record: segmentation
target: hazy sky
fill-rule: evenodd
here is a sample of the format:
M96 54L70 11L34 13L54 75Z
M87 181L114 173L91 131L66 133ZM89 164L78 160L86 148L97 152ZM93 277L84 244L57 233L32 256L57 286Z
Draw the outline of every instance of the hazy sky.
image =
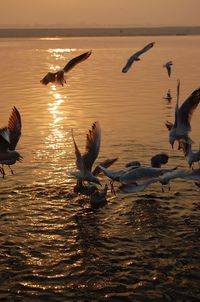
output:
M0 26L68 26L72 27L77 26L146 26L179 25L200 26L200 19L199 15L200 9L200 0L0 0Z

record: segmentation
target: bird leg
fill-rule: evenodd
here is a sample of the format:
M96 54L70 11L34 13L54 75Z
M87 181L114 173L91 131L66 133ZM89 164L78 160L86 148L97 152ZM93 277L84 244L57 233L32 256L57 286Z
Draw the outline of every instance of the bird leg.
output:
M113 181L110 181L111 190L111 194L112 192L116 197L116 193L114 188Z
M0 166L0 173L2 174L2 178L5 178L6 173L5 172L4 167L3 169L3 164L1 168Z
M164 190L163 183L162 185L162 191L164 194L165 191Z
M9 164L8 166L10 170L12 175L14 175L14 173L11 167L10 166Z

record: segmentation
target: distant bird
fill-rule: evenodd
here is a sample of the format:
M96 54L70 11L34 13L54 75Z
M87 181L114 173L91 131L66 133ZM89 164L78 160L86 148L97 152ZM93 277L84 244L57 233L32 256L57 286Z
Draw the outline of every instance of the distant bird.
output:
M199 146L199 150L195 152L192 149L192 145L193 144L189 143L183 141L180 141L180 145L182 150L183 150L185 158L186 156L190 169L191 167L193 168L195 162L199 162L198 163L200 167L200 148Z
M56 72L48 72L45 76L40 82L45 85L46 85L50 82L54 83L54 82L59 84L63 86L66 82L64 75L64 74L68 72L72 69L79 63L85 60L91 55L92 51L88 51L72 59L67 63L63 69L59 70Z
M92 129L87 133L86 140L86 150L84 154L82 156L81 154L76 143L72 131L72 137L74 144L76 159L76 163L77 169L80 171L71 172L71 175L75 176L78 180L79 183L82 183L82 181L86 181L95 183L99 185L102 185L97 177L93 175L92 171L92 167L99 154L101 141L101 130L99 122L94 122L92 126Z
M197 89L193 91L191 95L185 100L183 104L179 107L179 96L180 86L180 82L178 79L177 88L177 98L175 110L175 119L174 123L167 121L165 124L169 131L169 141L172 147L173 148L175 141L179 141L179 145L178 149L182 148L181 147L180 144L180 140L182 140L188 143L193 143L188 133L191 131L191 124L190 124L192 116L193 113L199 104L200 100L200 88Z
M125 73L128 71L134 62L134 61L138 61L141 59L138 57L150 49L154 46L155 42L150 42L152 43L147 44L145 47L138 51L129 58L125 66L123 67L122 72Z
M10 169L12 174L14 174L14 173L10 166L16 163L16 161L21 161L22 157L15 149L21 135L21 130L22 126L20 113L19 112L16 107L13 107L12 111L9 118L7 127L1 128L0 131L0 164L2 164L2 168L0 170L3 176L4 179L5 175L5 172L3 166L7 164Z
M171 70L173 63L172 61L170 61L166 62L163 66L165 68L166 68L169 78L171 75Z
M91 206L95 207L99 207L103 205L107 202L107 197L108 185L106 184L104 188L105 189L100 190L96 190L92 195L91 193L90 200Z

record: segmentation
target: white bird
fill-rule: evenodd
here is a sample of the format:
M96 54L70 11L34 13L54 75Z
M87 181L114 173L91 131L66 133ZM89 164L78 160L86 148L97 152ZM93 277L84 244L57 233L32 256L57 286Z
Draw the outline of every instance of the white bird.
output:
M7 127L1 128L0 131L0 164L2 164L2 168L0 170L3 176L4 179L5 176L5 172L3 166L3 165L7 165L10 169L12 174L14 174L14 173L10 166L16 163L16 161L21 161L22 157L15 149L21 135L21 130L22 126L20 113L19 112L16 107L13 107L12 111L9 118Z
M154 46L155 42L150 42L152 43L147 44L145 47L138 51L129 58L125 66L123 67L122 72L125 73L128 71L134 62L134 61L138 61L141 59L139 58L140 56L141 55L150 49Z
M133 169L135 169L139 167L137 166L132 166L126 167L122 169L114 171L104 167L102 165L98 165L99 168L101 169L105 176L106 176L112 180L113 181L120 181L120 177L129 171Z
M171 75L171 67L173 64L173 62L171 61L166 62L163 66L163 67L167 69L168 76L170 77Z
M170 172L174 171L175 168L168 169L149 167L138 167L137 169L133 170L130 171L124 174L120 177L120 182L123 184L131 184L135 183L142 182L145 180L152 178L153 179L162 175L168 172Z
M83 181L78 179L77 178L77 182L75 186L74 187L74 192L89 196L91 195L98 190L98 189L95 184L83 184ZM103 161L98 165L96 166L92 172L93 175L95 176L99 175L102 171L99 166L99 165L105 168L107 168L113 164L114 162L118 160L118 158L115 158L111 159L107 159Z
M190 124L192 116L193 113L199 104L200 100L200 88L197 89L193 91L191 95L186 99L180 107L179 106L179 96L180 86L180 82L178 79L177 88L177 100L175 110L175 119L174 124L168 121L165 124L169 131L169 141L173 149L174 144L176 140L179 142L179 149L181 148L180 145L180 140L182 140L188 143L192 143L192 141L188 134L191 130L191 124Z
M46 85L50 82L54 83L54 82L63 86L66 82L64 75L64 74L68 72L72 69L79 63L85 60L91 55L92 51L88 51L72 59L65 65L63 69L59 70L56 72L48 72L45 76L40 82L45 85Z
M170 185L171 180L179 178L179 179L193 181L197 181L196 185L199 186L200 180L200 169L190 171L186 170L179 170L173 169L173 170L163 174L164 175L156 176L155 174L155 178L152 174L149 178L140 179L137 181L133 183L122 183L120 187L119 188L122 192L129 193L133 193L142 191L147 187L152 184L158 182L160 182L162 186L162 190L164 193L163 186L169 184ZM169 187L169 191L170 190L170 186Z
M78 180L78 182L82 183L82 181L86 181L95 183L101 185L100 181L97 177L93 175L92 171L92 167L99 154L100 149L101 137L101 131L99 122L94 122L91 129L86 136L86 150L84 154L82 156L81 154L76 143L72 131L72 137L74 144L76 159L76 163L77 169L80 171L71 172L71 175L75 176Z

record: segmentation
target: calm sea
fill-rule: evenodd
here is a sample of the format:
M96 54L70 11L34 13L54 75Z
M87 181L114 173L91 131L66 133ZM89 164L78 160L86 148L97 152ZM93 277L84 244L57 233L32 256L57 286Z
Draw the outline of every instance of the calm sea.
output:
M16 149L24 156L23 163L16 164L13 168L15 174L11 176L8 168L6 178L0 180L0 301L188 301L197 301L199 297L199 231L200 189L192 182L172 181L170 190L163 193L159 184L154 184L141 193L127 195L118 192L116 197L109 193L107 206L93 210L85 197L73 195L75 180L69 173L75 169L75 157L71 133L72 128L80 150L84 153L86 133L94 121L99 121L102 129L102 142L98 162L107 158L119 157L112 169L119 169L128 162L138 160L145 165L149 165L152 156L160 152L167 152L170 157L167 167L180 166L187 169L187 164L181 152L176 150L172 151L168 141L168 132L164 124L167 119L173 122L177 79L181 80L181 102L185 100L193 90L200 86L200 36L175 36L171 37L121 37L65 38L0 38L0 64L1 68L0 103L0 126L5 126L13 106L17 107L22 117L22 136ZM67 85L63 87L52 85L44 86L40 84L41 78L50 70L55 70L65 65L67 61L88 50L92 50L92 56L77 66L67 74ZM130 55L154 40L156 45L141 57L141 61L135 63L127 74L123 74L121 70ZM192 119L192 131L191 136L196 142L194 148L198 149L200 140L199 129L200 112L198 107ZM161 66L169 60L173 61L172 77L168 78L166 70ZM171 103L164 100L169 88L172 96ZM102 184L109 181L101 176Z

